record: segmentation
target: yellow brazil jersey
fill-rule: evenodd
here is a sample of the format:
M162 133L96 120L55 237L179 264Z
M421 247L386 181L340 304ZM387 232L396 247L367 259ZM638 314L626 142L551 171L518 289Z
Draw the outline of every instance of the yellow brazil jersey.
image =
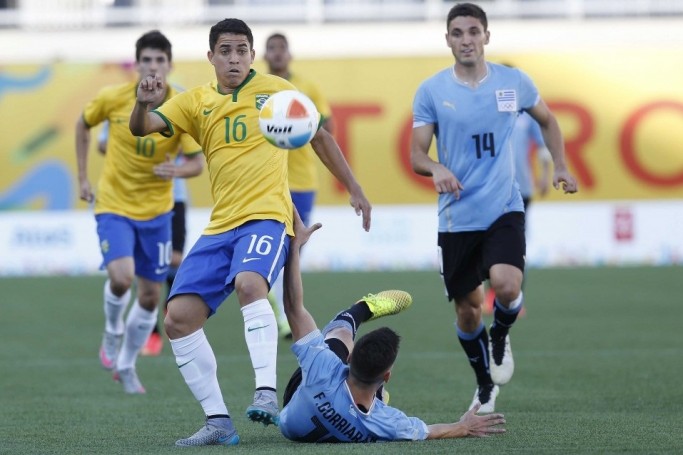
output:
M170 130L164 134L173 136L181 132L187 132L198 141L206 157L214 203L210 221L203 233L208 235L226 232L252 220L275 220L285 223L288 234L293 235L292 221L293 207L287 184L287 151L275 147L267 142L260 131L258 117L260 108L270 95L278 91L294 89L290 83L279 77L257 73L252 69L245 81L229 95L219 93L216 81L191 89L173 98L154 111L162 117Z
M181 145L184 153L193 154L201 152L199 145L188 134L178 135L170 139L157 133L142 138L132 135L129 129L129 119L136 100L137 82L104 87L99 93L84 109L83 116L86 125L92 127L106 120L109 120L109 132L104 167L97 186L95 208L95 213L112 213L138 220L148 220L173 210L172 181L163 179L153 174L153 167L165 161L168 154L174 161ZM175 89L169 86L167 100L179 92Z
M310 144L301 148L289 151L288 160L289 186L292 191L315 191L318 187L318 178L316 162L317 158ZM300 78L295 74L291 74L288 80L300 91L305 94L312 100L321 116L321 122L323 122L331 116L331 110L329 104L315 84L305 79Z

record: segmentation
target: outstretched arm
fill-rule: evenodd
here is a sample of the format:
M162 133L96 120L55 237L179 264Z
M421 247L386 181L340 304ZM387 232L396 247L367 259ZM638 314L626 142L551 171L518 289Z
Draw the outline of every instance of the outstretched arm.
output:
M321 161L330 171L344 186L351 196L350 203L355 210L357 215L363 214L363 227L365 231L369 231L371 224L371 205L365 196L362 189L356 180L338 145L332 135L321 127L311 141L311 145Z
M298 213L295 208L294 213L294 225L295 237L291 238L288 258L283 271L284 275L284 293L283 300L285 312L292 332L293 340L296 341L317 329L314 319L306 309L303 303L303 287L300 268L300 250L314 232L323 226L317 223L308 228L305 226Z
M426 439L440 439L470 437L486 437L491 435L503 433L507 430L498 425L504 425L505 421L503 414L495 414L477 415L476 412L480 409L480 404L478 404L463 415L458 422L447 424L436 424L428 426L429 433Z

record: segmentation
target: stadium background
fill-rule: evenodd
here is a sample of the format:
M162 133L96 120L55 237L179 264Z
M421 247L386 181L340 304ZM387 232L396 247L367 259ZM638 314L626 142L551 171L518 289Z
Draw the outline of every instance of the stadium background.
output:
M304 255L307 306L322 325L339 309L367 292L399 286L412 292L416 304L407 312L386 321L404 337L390 386L393 404L430 422L454 421L472 400L472 377L453 331L453 308L446 304L436 269L434 196L425 182L412 176L404 163L412 95L420 80L452 62L443 41L445 11L452 3L439 0L115 0L1 0L0 5L0 411L0 454L128 453L168 453L177 437L194 432L202 414L179 374L168 344L160 357L139 359L138 370L149 394L128 398L97 364L97 347L101 334L102 276L92 211L77 200L73 132L84 103L103 85L133 78L130 63L136 38L150 28L160 28L174 42L174 82L189 87L214 76L205 58L209 25L224 17L239 16L253 25L259 70L266 34L283 30L290 38L296 71L319 82L344 124L338 137L375 207L372 232L364 233L335 184L324 171L316 218L326 224ZM514 329L515 379L501 391L497 407L507 415L507 435L483 440L436 441L415 446L408 443L322 448L327 453L475 453L683 453L680 313L683 210L682 93L683 3L677 0L494 0L479 2L490 14L491 43L487 51L492 60L512 62L529 72L557 113L566 137L569 163L581 183L581 192L571 198L555 194L537 202L529 215L529 270L525 295L526 314ZM250 425L241 413L251 398L254 375L245 350L241 317L233 297L205 327L217 356L221 386L243 440L234 453L320 454L321 448L286 442L276 429ZM190 181L192 204L190 236L199 235L210 203L205 175ZM278 355L278 387L282 390L295 361L284 343ZM94 182L101 167L101 159L92 149L90 175Z
M253 20L257 70L263 70L263 40L271 31L283 31L289 35L294 56L293 70L316 81L328 97L337 120L337 139L376 210L374 230L369 234L346 227L357 222L346 206L347 197L323 166L316 217L328 226L303 260L305 268L318 270L419 269L436 267L434 194L429 180L415 176L408 166L412 95L420 82L452 61L443 39L443 18L450 3L430 1L356 2L303 2L205 2L133 2L131 8L90 1L18 2L14 11L17 25L1 29L3 40L0 79L0 146L4 164L0 169L0 247L0 275L94 273L99 265L94 224L87 208L77 197L73 126L84 105L103 85L136 78L131 62L135 38L150 28L160 27L173 42L175 66L171 81L187 88L212 79L212 67L205 61L209 19L242 12ZM580 193L567 198L555 191L535 204L529 214L529 265L537 266L621 264L680 264L683 259L683 241L672 226L682 226L683 170L683 94L680 89L682 34L680 16L660 17L662 9L676 14L677 2L531 2L506 0L481 3L490 10L492 39L487 54L492 61L513 63L529 73L558 117L564 131L569 165L579 181ZM188 181L191 195L190 239L198 237L211 204L207 175ZM90 161L90 179L95 181L103 162L93 150ZM378 21L353 21L353 12L373 16ZM345 5L341 19L330 17L341 5ZM295 23L283 21L286 17L301 17ZM275 4L279 13L269 20Z

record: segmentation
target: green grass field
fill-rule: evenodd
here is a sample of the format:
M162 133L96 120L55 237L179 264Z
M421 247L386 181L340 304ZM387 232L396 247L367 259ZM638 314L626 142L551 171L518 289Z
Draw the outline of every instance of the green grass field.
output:
M103 323L101 296L104 277L0 279L0 454L90 454L205 453L405 453L410 450L425 453L599 453L683 453L683 329L682 318L683 268L654 268L530 270L527 281L525 318L519 319L511 334L516 363L516 374L497 399L497 410L506 414L508 433L492 438L366 445L303 445L286 441L276 428L249 423L243 415L253 393L253 376L243 337L243 322L235 300L231 297L206 327L218 360L221 387L243 441L235 448L178 449L173 446L175 439L194 433L203 423L202 412L178 373L168 343L160 357L141 357L138 362L139 375L148 392L145 396L127 396L99 365L97 355ZM413 293L415 303L406 313L364 325L360 333L384 325L393 326L403 337L402 348L389 387L393 405L430 423L456 421L469 404L474 390L474 377L453 331L454 311L445 298L437 272L305 274L306 303L321 327L340 309L370 291L399 287ZM280 344L278 382L282 391L295 364L287 343Z

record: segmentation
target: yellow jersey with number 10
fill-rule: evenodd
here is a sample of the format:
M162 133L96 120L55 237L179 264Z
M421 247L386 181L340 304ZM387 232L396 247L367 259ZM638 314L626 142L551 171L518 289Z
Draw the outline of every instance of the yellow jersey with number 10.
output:
M288 234L293 235L293 207L288 187L287 168L287 151L277 148L266 141L260 130L258 117L260 108L270 95L278 91L295 89L290 83L279 77L257 73L252 69L243 83L230 94L219 93L216 81L184 92L165 103L154 111L167 123L168 131L161 134L172 136L185 131L198 141L206 157L214 203L210 221L203 233L208 235L226 232L253 220L276 220L285 224Z
M88 128L109 120L109 134L104 165L97 187L94 213L111 213L137 220L148 220L173 210L172 181L158 177L153 172L153 167L165 161L168 154L174 161L181 146L185 154L195 154L200 152L199 145L187 134L179 135L169 138L156 133L145 137L137 137L131 134L128 123L136 100L137 81L103 88L94 99L87 104L83 113L83 119ZM166 101L177 94L178 90L169 85Z

